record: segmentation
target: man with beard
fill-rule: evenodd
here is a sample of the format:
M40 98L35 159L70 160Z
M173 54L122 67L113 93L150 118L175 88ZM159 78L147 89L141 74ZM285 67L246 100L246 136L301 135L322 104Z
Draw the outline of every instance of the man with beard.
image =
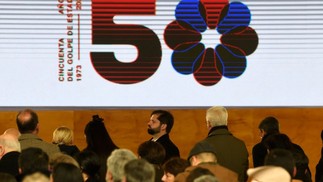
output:
M165 149L166 153L165 160L164 162L173 157L180 157L180 154L178 149L176 145L170 140L169 135L170 132L172 128L174 121L174 119L171 113L167 111L163 110L156 110L151 113L150 121L149 119L148 126L148 133L153 137L149 140L160 143Z

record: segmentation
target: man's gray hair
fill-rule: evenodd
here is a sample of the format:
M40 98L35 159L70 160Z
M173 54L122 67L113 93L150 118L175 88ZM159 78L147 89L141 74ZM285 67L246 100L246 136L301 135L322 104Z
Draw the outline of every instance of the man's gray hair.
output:
M206 121L210 123L211 127L217 126L221 126L225 125L226 127L228 118L228 114L227 109L221 106L214 106L210 108L209 108L206 113Z
M194 180L193 182L220 182L218 180L215 176L209 175L203 175L195 179Z
M107 167L108 171L106 172L110 172L112 176L114 182L121 182L124 175L124 168L125 164L132 160L137 158L135 154L131 151L127 149L115 149L108 158L107 161Z
M155 170L153 165L148 162L144 159L135 159L131 161L130 161L126 164L124 169L125 175L125 180L128 182L154 182L155 180Z

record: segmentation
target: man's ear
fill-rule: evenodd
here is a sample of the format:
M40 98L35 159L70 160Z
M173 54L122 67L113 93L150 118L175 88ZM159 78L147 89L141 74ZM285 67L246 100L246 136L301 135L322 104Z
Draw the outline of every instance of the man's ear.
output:
M106 176L106 178L107 182L112 182L113 181L113 177L110 171L108 169Z
M161 128L162 130L166 130L167 126L167 124L163 123L162 125L161 123Z
M192 166L196 166L200 163L198 163L198 157L197 159L196 155L193 155L190 160L191 167Z
M126 182L127 181L125 176L122 177L122 182Z
M207 129L211 129L212 127L210 121L206 121L206 123Z
M292 178L294 178L295 177L297 172L297 168L295 166L293 169L293 174Z
M50 176L50 182L54 182L52 174Z
M38 122L34 131L34 134L38 134L39 132L39 124Z

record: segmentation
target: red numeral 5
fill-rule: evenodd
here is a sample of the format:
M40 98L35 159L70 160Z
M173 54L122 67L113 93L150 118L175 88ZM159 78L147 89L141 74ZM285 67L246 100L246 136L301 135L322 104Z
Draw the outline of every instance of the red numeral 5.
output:
M147 79L154 74L159 66L161 59L161 47L160 42L157 36L153 31L146 27L141 25L126 24L115 24L113 21L114 16L119 14L126 15L155 15L156 9L155 0L92 0L92 44L99 44L109 45L114 44L126 44L134 45L138 50L138 55L136 60L130 63L118 61L115 57L113 52L91 52L91 61L96 71L104 78L110 81L121 84L131 84L140 82Z

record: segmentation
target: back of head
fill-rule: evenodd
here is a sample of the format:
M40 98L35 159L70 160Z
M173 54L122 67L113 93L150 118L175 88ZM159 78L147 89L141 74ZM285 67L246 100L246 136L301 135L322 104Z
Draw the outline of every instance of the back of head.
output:
M100 177L100 160L97 154L91 151L84 150L86 151L82 151L75 156L76 159L83 173L85 173L91 179L99 179Z
M251 182L289 182L291 181L291 177L290 175L284 168L275 166L260 166L262 167L252 168L248 169L247 172L248 175L251 180Z
M228 113L226 109L227 108L225 108L221 106L214 106L210 108L209 108L206 113L206 120L210 125L210 127L221 126L226 126L227 124L228 117Z
M3 182L17 182L16 178L12 175L8 173L0 172L0 181Z
M135 159L137 158L135 154L131 151L127 149L115 149L108 158L107 161L107 168L109 172L112 176L114 182L119 182L121 181L123 176L124 176L124 168L125 164L131 160Z
M151 113L151 117L153 115L158 115L158 120L162 123L160 124L165 124L167 125L166 130L167 133L170 133L174 123L174 119L173 115L169 112L165 110L155 110Z
M137 150L139 156L144 159L148 161L149 163L154 164L161 165L164 161L166 154L166 152L163 146L159 143L152 141L146 141L139 145L138 150L138 152Z
M214 176L214 174L209 170L205 168L197 167L196 168L192 170L189 174L186 179L186 182L194 182L195 179L202 176L207 175Z
M99 155L100 157L104 156L106 157L110 155L113 150L117 148L117 147L112 140L106 129L103 121L104 119L99 117L98 115L94 115L93 117L92 115L92 121L89 122L86 126L84 131L86 138L87 145L86 149L89 150L93 151Z
M49 158L48 156L42 149L38 148L31 147L23 150L22 151L19 157L18 164L19 162L19 167L23 173L33 173L39 171L43 171L41 172L48 171L49 165Z
M38 115L33 110L29 109L25 109L25 110L19 112L16 118L16 122L19 132L23 134L26 133L30 133L34 132L37 128L38 122Z
M12 151L16 151L20 152L21 151L21 147L19 142L17 138L14 136L10 134L2 134L4 135L0 135L0 145L5 148L5 153L3 154L5 154ZM0 158L2 157L1 155Z
M14 128L7 128L9 129L5 130L3 134L5 135L9 134L7 135L11 135L18 139L20 136L21 135L18 129Z
M152 164L143 159L135 159L130 161L125 165L124 169L125 175L125 181L128 182L154 182L155 178L155 170Z
M283 149L291 150L293 147L293 145L289 137L285 134L279 133L275 133L277 134L272 134L265 139L264 143L267 148L268 149L270 150L278 148Z
M49 177L48 177L45 175L39 172L35 172L37 173L34 173L27 175L23 178L22 182L50 182Z
M195 178L193 182L219 182L219 181L215 176L211 175L203 175L199 177L196 178L196 180Z
M178 157L174 157L165 162L163 166L163 169L165 173L169 173L175 176L180 173L185 171L185 170L189 165L188 161L184 159Z
M52 168L59 163L69 163L74 165L79 168L79 165L77 161L72 157L66 154L62 153L56 153L52 155L49 162L50 169L54 169Z
M192 162L191 158L194 156L196 156L200 161L201 162L217 162L216 153L216 149L211 145L207 142L205 141L201 141L197 143L196 143L194 147L191 150L188 157L188 161L190 161L191 163L191 165L193 165ZM194 165L196 165L195 163Z
M274 117L270 116L271 117L266 117L266 118L262 120L258 127L260 129L265 131L267 133L265 134L279 133L279 124L278 120Z
M83 178L80 170L75 165L67 163L60 163L56 165L55 165L53 169L52 176L53 182L83 182Z
M53 137L52 142L55 144L64 144L68 145L73 143L73 132L70 128L63 126L56 128L53 133Z
M291 177L295 176L294 175L295 162L293 156L293 154L289 151L285 149L273 149L266 156L264 164L267 166L278 166L283 168L287 170Z

